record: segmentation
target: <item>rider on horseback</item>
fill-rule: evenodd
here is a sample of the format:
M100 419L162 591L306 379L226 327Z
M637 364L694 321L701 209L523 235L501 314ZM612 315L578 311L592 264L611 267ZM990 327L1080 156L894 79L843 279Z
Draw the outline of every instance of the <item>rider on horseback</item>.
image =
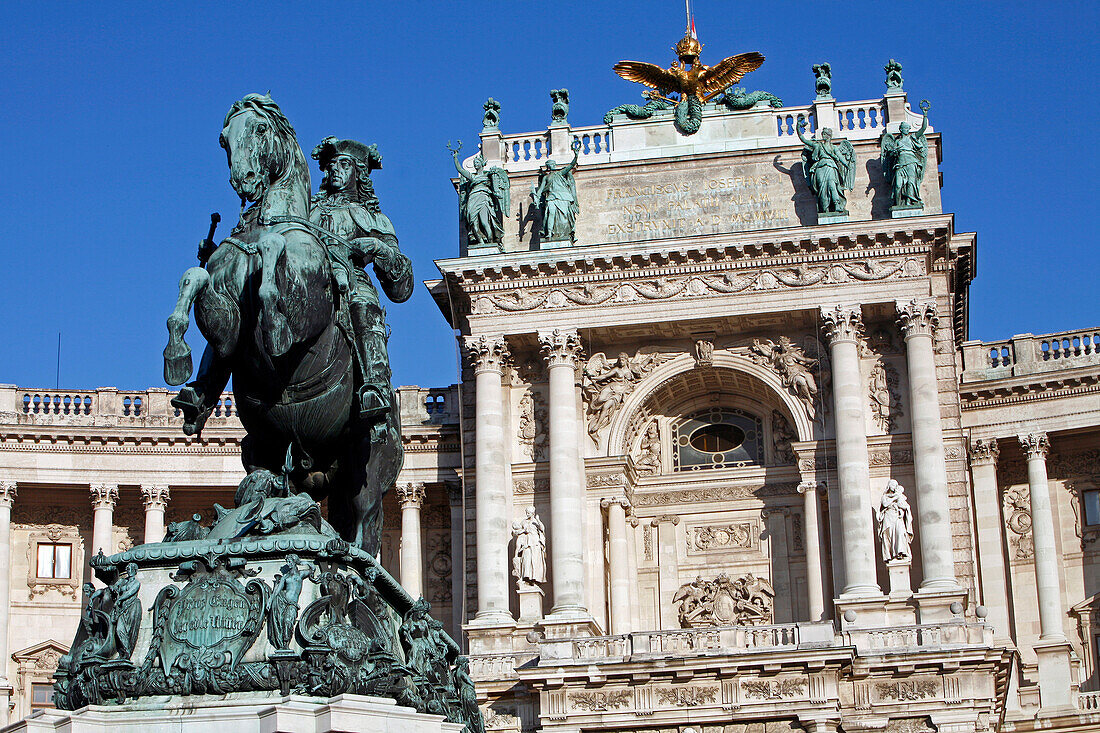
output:
M329 253L335 280L348 305L361 384L359 392L360 414L365 419L376 419L390 411L392 397L385 316L376 290L363 268L371 262L382 289L393 302L405 302L412 293L411 262L400 251L392 223L381 211L370 177L370 171L381 167L381 157L375 145L368 146L356 141L326 137L311 153L325 175L318 194L311 201L310 222L336 237L320 236Z

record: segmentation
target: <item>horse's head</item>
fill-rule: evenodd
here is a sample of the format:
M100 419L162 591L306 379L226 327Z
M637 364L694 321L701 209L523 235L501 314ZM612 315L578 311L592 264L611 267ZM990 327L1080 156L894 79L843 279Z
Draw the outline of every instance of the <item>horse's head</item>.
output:
M230 172L230 184L242 199L253 202L261 200L272 184L285 177L297 158L302 158L292 126L268 95L250 94L233 104L226 116L220 136L220 144L226 150Z

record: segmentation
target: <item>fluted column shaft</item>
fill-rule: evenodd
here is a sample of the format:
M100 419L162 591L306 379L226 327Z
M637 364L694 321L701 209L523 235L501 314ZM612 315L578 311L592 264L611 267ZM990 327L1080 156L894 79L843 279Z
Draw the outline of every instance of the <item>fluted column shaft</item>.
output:
M1065 641L1063 618L1064 614L1061 589L1059 580L1060 566L1046 467L1046 457L1049 451L1049 440L1045 433L1033 433L1018 437L1027 459L1028 477L1031 506L1032 532L1034 548L1033 558L1039 607L1040 639L1044 641Z
M167 504L170 498L168 486L142 485L141 490L145 508L144 543L154 543L159 542L165 537L165 515Z
M92 557L102 551L106 555L112 554L111 540L112 536L113 510L118 498L118 486L111 484L93 484L90 489L94 513L93 518Z
M626 515L629 505L625 498L603 499L601 503L607 510L608 518L608 544L611 610L610 615L611 626L610 633L622 634L631 632L631 586Z
M584 595L584 487L580 469L579 421L575 386L577 362L582 350L576 330L538 331L540 344L548 361L549 381L549 459L551 517L550 538L553 602L551 614L563 616L582 616L587 614Z
M10 535L11 521L11 511L16 495L17 486L15 481L2 480L0 484L0 687L11 687L7 677L9 654L9 638L11 567L11 539ZM0 723L8 723L7 705L3 704L0 713ZM6 702L5 698L0 698L0 703ZM31 558L32 563L38 560Z
M485 623L512 622L508 607L508 544L510 537L507 510L506 450L503 425L503 407L502 384L503 365L509 354L503 336L490 337L482 336L466 338L466 346L474 363L475 373L475 456L476 559L478 604L476 620Z
M424 594L422 573L423 563L422 557L421 510L425 495L424 483L407 483L397 485L397 491L401 506L400 575L402 586L415 598L421 598Z
M909 301L896 301L898 323L905 337L910 394L911 427L916 485L918 537L923 571L922 590L953 590L959 588L955 576L946 467L933 342L934 333L938 323L935 301L931 299L914 299Z
M821 556L821 534L816 481L804 481L798 485L798 490L803 496L803 524L805 535L805 550L807 573L807 593L809 620L814 622L824 620L825 611L823 571Z
M856 305L822 308L821 315L830 348L838 472L845 584L841 595L847 597L880 595L881 591L877 583L875 563L875 541L871 518L869 469L864 406L865 402L858 349L863 327L860 307Z

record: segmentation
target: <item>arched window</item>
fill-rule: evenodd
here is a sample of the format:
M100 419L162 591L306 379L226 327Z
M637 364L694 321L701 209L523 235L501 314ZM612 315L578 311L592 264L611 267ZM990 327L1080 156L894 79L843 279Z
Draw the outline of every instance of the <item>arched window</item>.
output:
M715 407L682 417L673 422L674 458L674 470L679 471L738 467L760 464L763 458L762 439L762 423L760 418L739 409Z

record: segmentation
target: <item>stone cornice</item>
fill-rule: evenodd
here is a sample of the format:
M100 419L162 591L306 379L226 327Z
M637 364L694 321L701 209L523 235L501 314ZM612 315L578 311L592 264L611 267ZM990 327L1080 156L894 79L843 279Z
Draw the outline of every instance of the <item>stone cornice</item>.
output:
M643 273L642 278L674 273L704 272L709 268L727 268L736 263L744 267L757 267L767 264L793 264L819 256L879 257L888 252L893 255L925 253L936 246L945 247L953 233L953 214L938 214L904 220L879 220L813 227L803 227L713 235L634 243L618 243L437 260L437 266L447 279L466 292L473 292L473 286L484 283L540 285L544 279L563 276L588 276L598 280L617 272Z
M961 410L968 411L1006 406L1030 401L1055 399L1100 393L1100 376L1094 369L1086 370L1082 369L1063 372L1049 372L1020 377L961 384L959 388Z

